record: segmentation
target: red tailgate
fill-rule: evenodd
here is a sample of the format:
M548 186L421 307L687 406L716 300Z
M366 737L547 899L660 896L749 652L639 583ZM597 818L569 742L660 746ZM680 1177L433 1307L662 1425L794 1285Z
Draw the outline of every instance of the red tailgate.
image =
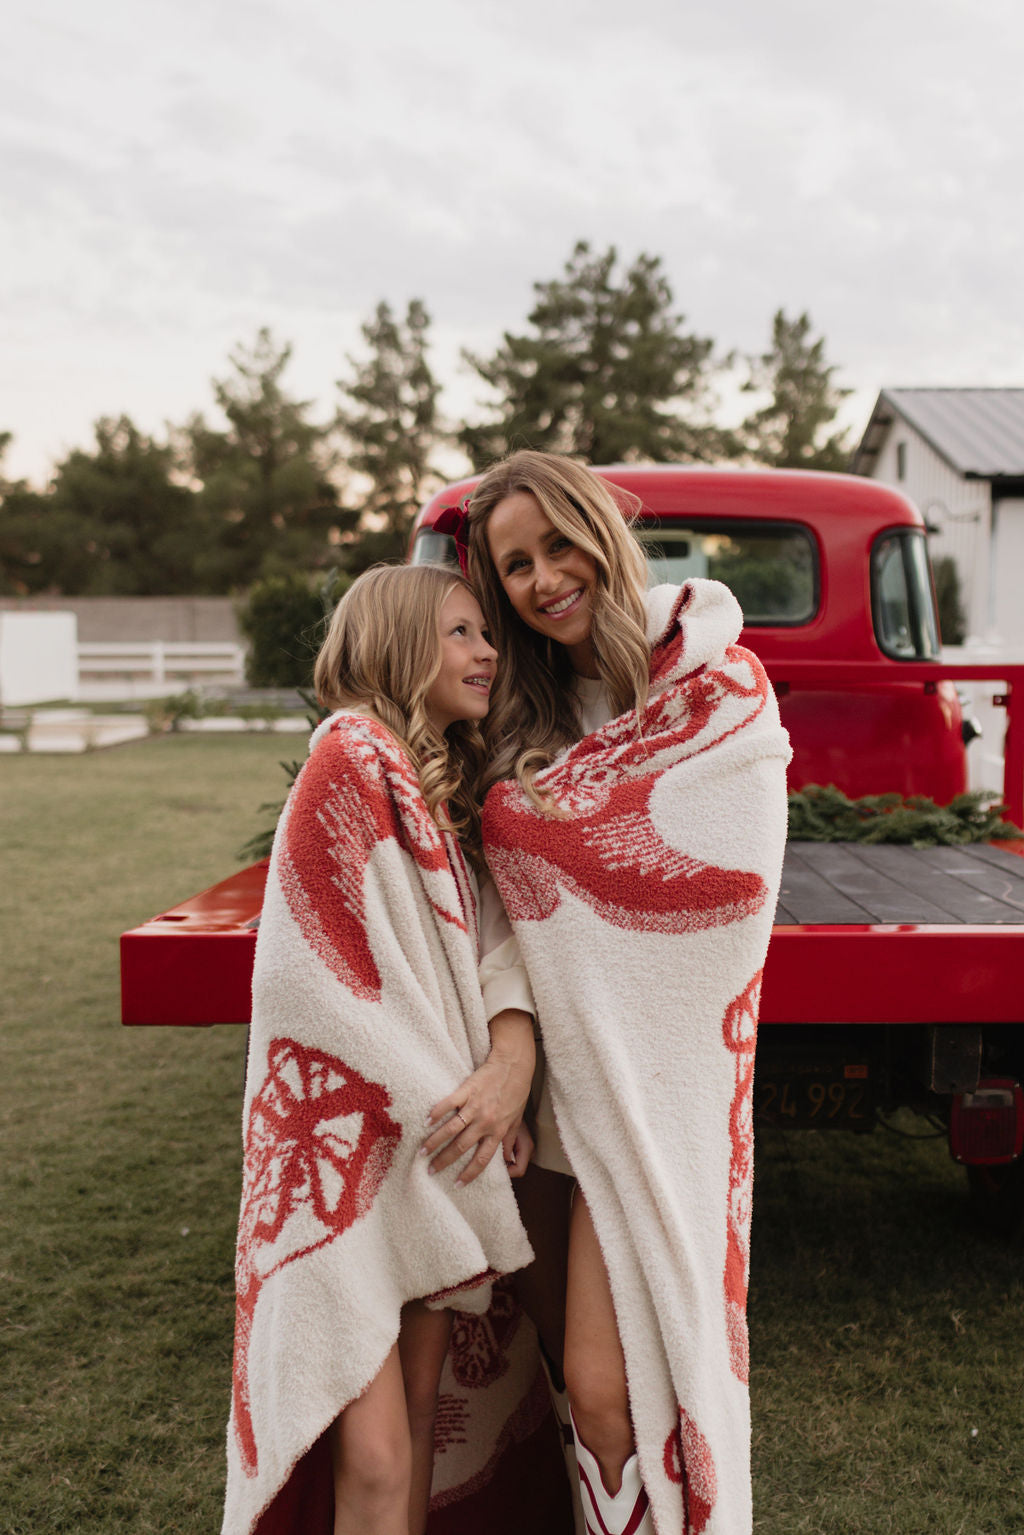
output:
M262 903L268 860L262 860L121 936L122 1022L127 1025L210 1025L218 1023L249 1023L251 982L258 918Z

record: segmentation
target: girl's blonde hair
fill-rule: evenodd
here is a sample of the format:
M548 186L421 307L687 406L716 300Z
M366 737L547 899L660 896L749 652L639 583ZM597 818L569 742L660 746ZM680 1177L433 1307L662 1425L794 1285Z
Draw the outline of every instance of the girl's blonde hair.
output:
M498 503L519 491L533 495L554 527L595 561L596 573L591 638L596 665L616 714L645 708L648 690L650 650L645 631L646 563L642 549L630 530L641 503L622 489L615 492L591 470L562 455L522 449L488 469L472 493L468 508L468 572L502 660L483 733L489 755L481 783L482 794L495 782L515 775L532 801L544 809L549 803L532 787L535 774L582 733L570 662L563 648L538 634L520 619L509 602L491 557L487 537L488 520Z
M394 734L413 762L428 809L438 826L457 835L474 864L480 862L480 814L474 791L483 763L483 738L476 723L458 720L440 734L428 718L425 698L441 666L440 610L449 594L461 587L471 592L468 582L449 567L425 564L416 566L382 565L367 570L353 582L335 609L314 666L314 686L321 705L331 709L361 707L370 712Z

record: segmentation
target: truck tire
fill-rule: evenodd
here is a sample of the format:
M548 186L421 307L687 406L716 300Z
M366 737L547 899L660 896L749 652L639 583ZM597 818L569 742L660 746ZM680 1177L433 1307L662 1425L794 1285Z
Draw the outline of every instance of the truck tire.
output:
M975 1166L967 1168L972 1211L979 1225L988 1232L1007 1238L1020 1237L1024 1232L1024 1157L1012 1163L999 1166Z

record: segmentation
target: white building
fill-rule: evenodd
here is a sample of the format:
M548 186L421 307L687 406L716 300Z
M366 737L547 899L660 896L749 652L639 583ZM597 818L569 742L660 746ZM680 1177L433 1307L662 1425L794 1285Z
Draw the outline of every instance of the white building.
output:
M969 636L997 648L1005 657L1024 658L1024 388L924 388L882 390L852 461L852 470L895 486L915 502L933 532L930 544L933 559L950 554L958 567Z

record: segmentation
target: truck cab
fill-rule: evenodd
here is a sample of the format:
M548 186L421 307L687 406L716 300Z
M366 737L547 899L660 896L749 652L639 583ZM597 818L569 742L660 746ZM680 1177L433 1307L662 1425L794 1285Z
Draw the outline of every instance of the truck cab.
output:
M647 550L651 584L705 577L721 580L734 591L746 617L742 640L773 673L791 660L938 662L941 644L923 519L911 502L890 488L860 477L799 471L711 469L659 465L598 468L629 513L639 502L634 530ZM793 742L789 787L832 783L852 797L896 791L947 802L967 787L967 767L960 706L955 684L937 679L931 689L900 682L896 668L883 685L841 689L828 685L778 689L781 714ZM445 487L425 505L413 530L411 561L455 560L454 539L433 527L442 510L467 498L477 480L468 478Z

